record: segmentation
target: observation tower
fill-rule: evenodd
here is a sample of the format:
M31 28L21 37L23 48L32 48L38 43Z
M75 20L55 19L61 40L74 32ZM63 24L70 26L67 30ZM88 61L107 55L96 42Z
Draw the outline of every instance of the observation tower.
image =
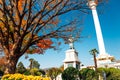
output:
M99 54L97 57L97 61L98 67L104 65L111 63L114 59L114 57L106 53L105 47L104 43L101 29L98 16L96 8L97 4L98 6L98 1L96 0L88 0L88 5L89 7L92 11L93 18L96 32L97 40L98 42Z

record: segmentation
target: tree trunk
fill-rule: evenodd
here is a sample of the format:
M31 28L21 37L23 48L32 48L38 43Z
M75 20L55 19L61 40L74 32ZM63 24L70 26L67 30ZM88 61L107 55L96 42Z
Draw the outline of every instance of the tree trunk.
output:
M14 56L10 56L9 58L6 58L6 61L4 74L14 74L16 69L16 65L18 61L19 58Z
M94 54L94 61L95 67L95 71L97 71L97 65L96 54Z

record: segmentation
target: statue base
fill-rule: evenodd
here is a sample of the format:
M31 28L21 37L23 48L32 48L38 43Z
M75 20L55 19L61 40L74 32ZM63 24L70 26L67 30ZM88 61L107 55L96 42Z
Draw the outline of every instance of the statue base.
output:
M97 58L95 59L97 59L97 63L98 67L105 67L110 64L115 60L114 56L112 56L108 54L99 54Z

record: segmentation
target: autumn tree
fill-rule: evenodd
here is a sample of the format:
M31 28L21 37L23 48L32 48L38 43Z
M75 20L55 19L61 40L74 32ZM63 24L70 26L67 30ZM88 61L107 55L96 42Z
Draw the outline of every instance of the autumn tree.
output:
M2 48L3 49L6 61L5 62L5 70L4 72L5 74L10 73L15 73L16 65L18 61L18 60L23 54L28 53L42 53L48 48L56 48L51 44L54 44L53 39L57 39L61 38L65 40L70 36L68 35L74 34L74 36L79 37L78 34L81 33L81 29L78 29L81 27L75 27L75 21L73 20L69 21L71 22L59 24L61 15L62 15L71 11L77 10L82 11L83 11L87 8L86 6L87 0L0 0L0 45ZM97 0L100 1L102 0Z

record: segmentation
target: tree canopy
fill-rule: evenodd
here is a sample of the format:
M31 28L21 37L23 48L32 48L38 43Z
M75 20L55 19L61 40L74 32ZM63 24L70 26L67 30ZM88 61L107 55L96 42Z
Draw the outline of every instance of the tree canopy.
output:
M73 67L69 67L65 69L62 73L62 80L77 80L79 77L79 70Z

